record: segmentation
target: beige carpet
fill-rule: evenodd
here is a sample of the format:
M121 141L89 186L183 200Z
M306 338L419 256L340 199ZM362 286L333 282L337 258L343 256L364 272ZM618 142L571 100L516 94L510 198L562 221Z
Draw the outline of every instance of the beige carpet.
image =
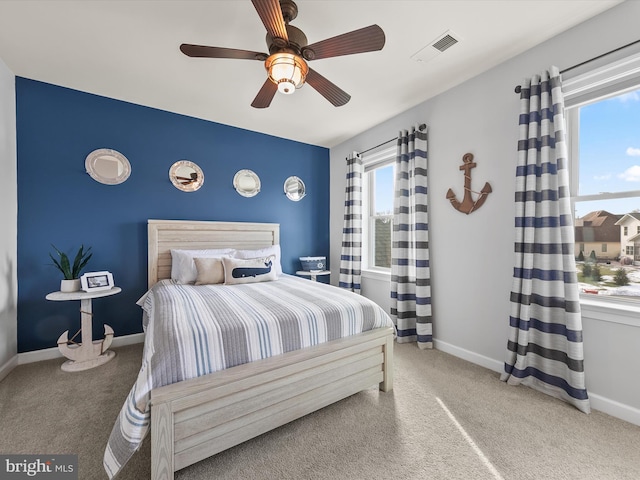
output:
M373 388L178 472L175 478L183 480L373 479L578 479L619 480L640 478L640 428L596 411L587 416L560 401L523 387L510 387L499 381L497 374L438 351L422 351L413 345L397 345L394 393L384 394ZM0 385L0 453L75 453L79 455L79 479L105 479L102 456L113 422L136 376L141 356L141 344L117 349L118 356L110 363L85 372L65 373L59 369L62 359L19 366ZM118 478L123 479L147 479L150 471L150 452L148 438Z

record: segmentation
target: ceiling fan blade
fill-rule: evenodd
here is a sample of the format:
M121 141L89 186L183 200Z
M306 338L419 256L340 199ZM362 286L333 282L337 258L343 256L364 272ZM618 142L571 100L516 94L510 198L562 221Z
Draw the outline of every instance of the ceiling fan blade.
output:
M309 84L332 104L337 107L344 105L349 102L351 96L314 70L310 68L305 82Z
M264 61L267 57L265 53L227 48L186 44L180 45L180 50L186 55L190 57L221 58L260 60Z
M252 107L257 108L267 108L270 104L277 91L277 85L268 78L267 79L256 96L251 105Z
M305 48L312 50L315 54L312 59L320 59L333 57L367 52L381 50L385 43L385 35L382 29L377 25L372 25L367 27L337 36L310 45Z
M281 38L288 41L288 36L279 0L251 0L268 33L275 38Z

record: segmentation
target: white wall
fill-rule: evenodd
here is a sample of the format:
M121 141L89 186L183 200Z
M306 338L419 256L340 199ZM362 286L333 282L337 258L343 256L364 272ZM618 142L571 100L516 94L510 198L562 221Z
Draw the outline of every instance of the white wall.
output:
M0 178L0 380L6 375L17 361L17 317L16 313L17 295L17 279L16 270L17 248L17 184L15 76L0 59L0 169L1 173Z
M523 80L553 64L563 69L633 41L637 40L637 20L640 16L640 2L626 2L520 55L331 149L331 250L332 284L337 284L338 278L347 153L361 151L395 136L399 130L424 122L429 126L430 244L435 347L496 370L501 370L506 349L513 256L514 230L514 183L517 152L519 100L513 88ZM619 345L640 345L640 319L635 326L604 324L590 313L584 316L585 350L587 389L598 399L593 406L640 424L640 369L636 347L621 351ZM454 210L445 196L450 187L462 199L463 176L458 168L466 152L474 153L477 166L472 172L472 188L478 190L488 181L494 190L482 208L468 216ZM388 309L388 281L364 278L363 293Z

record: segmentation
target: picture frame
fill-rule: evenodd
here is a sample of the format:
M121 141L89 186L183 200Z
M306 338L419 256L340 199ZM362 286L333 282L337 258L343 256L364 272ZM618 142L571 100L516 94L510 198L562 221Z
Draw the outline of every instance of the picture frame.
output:
M87 272L81 276L81 289L86 292L93 292L97 291L108 290L114 287L113 275L107 271L98 271L96 272Z

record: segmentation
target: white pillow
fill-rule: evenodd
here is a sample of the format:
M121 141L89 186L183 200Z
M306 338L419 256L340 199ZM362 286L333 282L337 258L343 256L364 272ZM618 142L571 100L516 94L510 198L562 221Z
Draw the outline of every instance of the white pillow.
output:
M221 258L224 265L224 281L226 285L243 284L277 280L277 275L274 267L275 255L271 255L266 257L246 259L228 258Z
M244 259L248 259L266 257L271 255L275 255L275 260L274 258L273 264L276 273L279 277L283 273L281 265L281 253L280 244L254 250L236 250L232 256L235 258Z
M230 248L224 249L190 250L171 249L171 254L172 258L171 279L183 284L194 283L197 277L197 270L193 259L197 257L200 258L220 258L224 256L231 256L234 250Z

